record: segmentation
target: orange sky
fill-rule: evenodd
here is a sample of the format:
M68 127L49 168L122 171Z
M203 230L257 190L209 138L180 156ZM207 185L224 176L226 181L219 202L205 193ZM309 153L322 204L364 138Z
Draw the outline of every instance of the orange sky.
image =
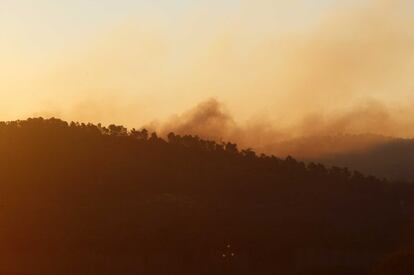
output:
M370 132L402 136L414 136L411 106L414 101L414 22L411 15L414 9L410 1L336 1L330 0L308 1L304 0L288 1L224 1L156 1L151 5L142 1L106 1L87 6L84 1L56 1L41 0L38 6L30 8L27 0L6 1L0 7L0 91L2 98L0 105L0 118L4 120L25 118L29 116L57 116L65 119L109 123L121 123L131 127L138 127L145 124L159 125L209 99L215 98L239 127L257 127L262 125L286 136L338 132Z

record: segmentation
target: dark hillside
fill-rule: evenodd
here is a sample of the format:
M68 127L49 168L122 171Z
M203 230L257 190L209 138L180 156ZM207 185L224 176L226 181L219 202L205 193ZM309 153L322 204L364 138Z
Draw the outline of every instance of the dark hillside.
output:
M367 174L371 174L379 177L383 177L394 180L398 180L414 182L414 171L413 167L414 161L414 139L398 139L396 138L382 144L377 145L367 150L360 152L348 153L344 153L318 159L318 161L325 163L327 165L333 165L351 167Z
M251 150L239 150L235 144L222 144L193 137L170 134L167 141L145 131L128 130L123 127L112 125L107 128L98 125L69 123L60 120L36 118L23 121L2 122L0 128L0 274L81 274L238 274L365 274L408 241L412 227L410 218L414 212L414 187L407 184L389 182L339 168L328 169L319 164L305 164L289 157L283 160L273 156L258 156Z
M266 147L258 147L257 149L264 152L271 152L279 156L286 156L291 155L307 162L311 161L323 164L329 166L347 167L352 170L356 170L368 175L373 175L379 178L385 178L393 180L414 182L414 171L413 167L414 159L414 139L407 139L370 134L361 134L357 135L347 134L338 134L336 135L303 137L270 144Z

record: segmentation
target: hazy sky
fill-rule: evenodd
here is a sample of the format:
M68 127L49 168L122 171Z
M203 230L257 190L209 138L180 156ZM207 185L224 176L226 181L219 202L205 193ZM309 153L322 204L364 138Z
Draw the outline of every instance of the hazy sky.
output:
M288 1L266 0L153 0L149 1L129 0L0 0L0 120L15 119L36 115L57 116L70 120L113 122L136 126L155 120L162 120L191 108L201 102L213 97L223 103L237 121L264 120L285 125L312 119L326 125L326 117L351 112L356 108L383 108L398 120L410 114L410 107L414 100L414 26L413 22L414 6L412 1L360 0L298 0ZM401 130L409 127L414 132L411 121L403 121L400 129L391 129L393 135L408 135L412 133Z

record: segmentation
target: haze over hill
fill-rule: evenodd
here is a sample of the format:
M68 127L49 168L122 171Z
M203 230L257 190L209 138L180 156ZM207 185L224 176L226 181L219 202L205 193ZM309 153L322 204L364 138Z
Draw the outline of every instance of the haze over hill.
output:
M161 123L154 122L147 125L148 128L153 128L163 134L173 131L182 134L191 134L198 135L204 138L219 140L232 140L244 147L251 147L266 153L272 153L282 156L292 155L305 158L318 157L340 153L359 151L387 142L392 138L379 135L382 130L398 125L398 121L392 120L387 110L377 105L367 105L358 110L354 110L350 113L344 113L337 117L333 116L328 119L311 121L286 128L259 121L253 121L249 124L245 125L238 124L224 105L213 98L198 105L192 109L180 115L174 116L165 122Z
M173 132L183 135L195 135L218 142L225 141L234 141L242 148L251 148L259 153L272 154L283 158L291 156L304 161L312 161L324 163L329 166L334 165L361 171L367 174L390 179L414 182L414 175L410 166L414 161L414 157L411 153L414 147L413 140L381 135L381 132L397 133L399 128L402 127L401 121L395 119L384 106L372 103L363 106L359 109L354 109L349 113L344 113L324 119L309 118L306 122L288 128L278 127L262 120L250 122L246 124L237 123L224 104L215 99L210 99L181 114L173 116L164 121L153 121L144 125L145 128L158 132L160 136L166 138L169 132Z
M378 134L385 129L397 129L400 121L394 120L387 110L377 105L368 105L358 110L354 110L350 113L344 113L337 117L332 117L328 120L318 120L289 128L279 128L268 123L256 122L246 125L241 125L237 123L223 105L215 99L212 99L201 103L194 108L180 115L175 116L163 123L154 122L147 125L147 128L156 130L164 137L171 131L183 135L190 134L217 141L228 140L234 141L243 148L252 148L260 153L273 154L279 157L292 156L301 160L321 162L327 165L335 165L357 170L380 177L385 177L390 179L414 182L414 175L411 168L414 158L412 152L414 148L414 141L410 139L404 139Z

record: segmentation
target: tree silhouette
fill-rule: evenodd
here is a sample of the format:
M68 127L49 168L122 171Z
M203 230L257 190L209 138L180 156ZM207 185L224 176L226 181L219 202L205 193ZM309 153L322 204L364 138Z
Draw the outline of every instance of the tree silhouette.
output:
M169 134L166 140L154 133L112 125L106 126L73 122L68 123L58 119L34 118L20 121L0 122L0 270L0 274L201 274L331 274L367 274L390 254L402 246L401 232L408 232L411 225L414 186L407 183L382 180L340 167L326 167L317 163L305 163L290 157L283 159L274 156L258 155L251 149L239 149L236 144L201 139L197 136ZM223 254L230 257L223 261Z

